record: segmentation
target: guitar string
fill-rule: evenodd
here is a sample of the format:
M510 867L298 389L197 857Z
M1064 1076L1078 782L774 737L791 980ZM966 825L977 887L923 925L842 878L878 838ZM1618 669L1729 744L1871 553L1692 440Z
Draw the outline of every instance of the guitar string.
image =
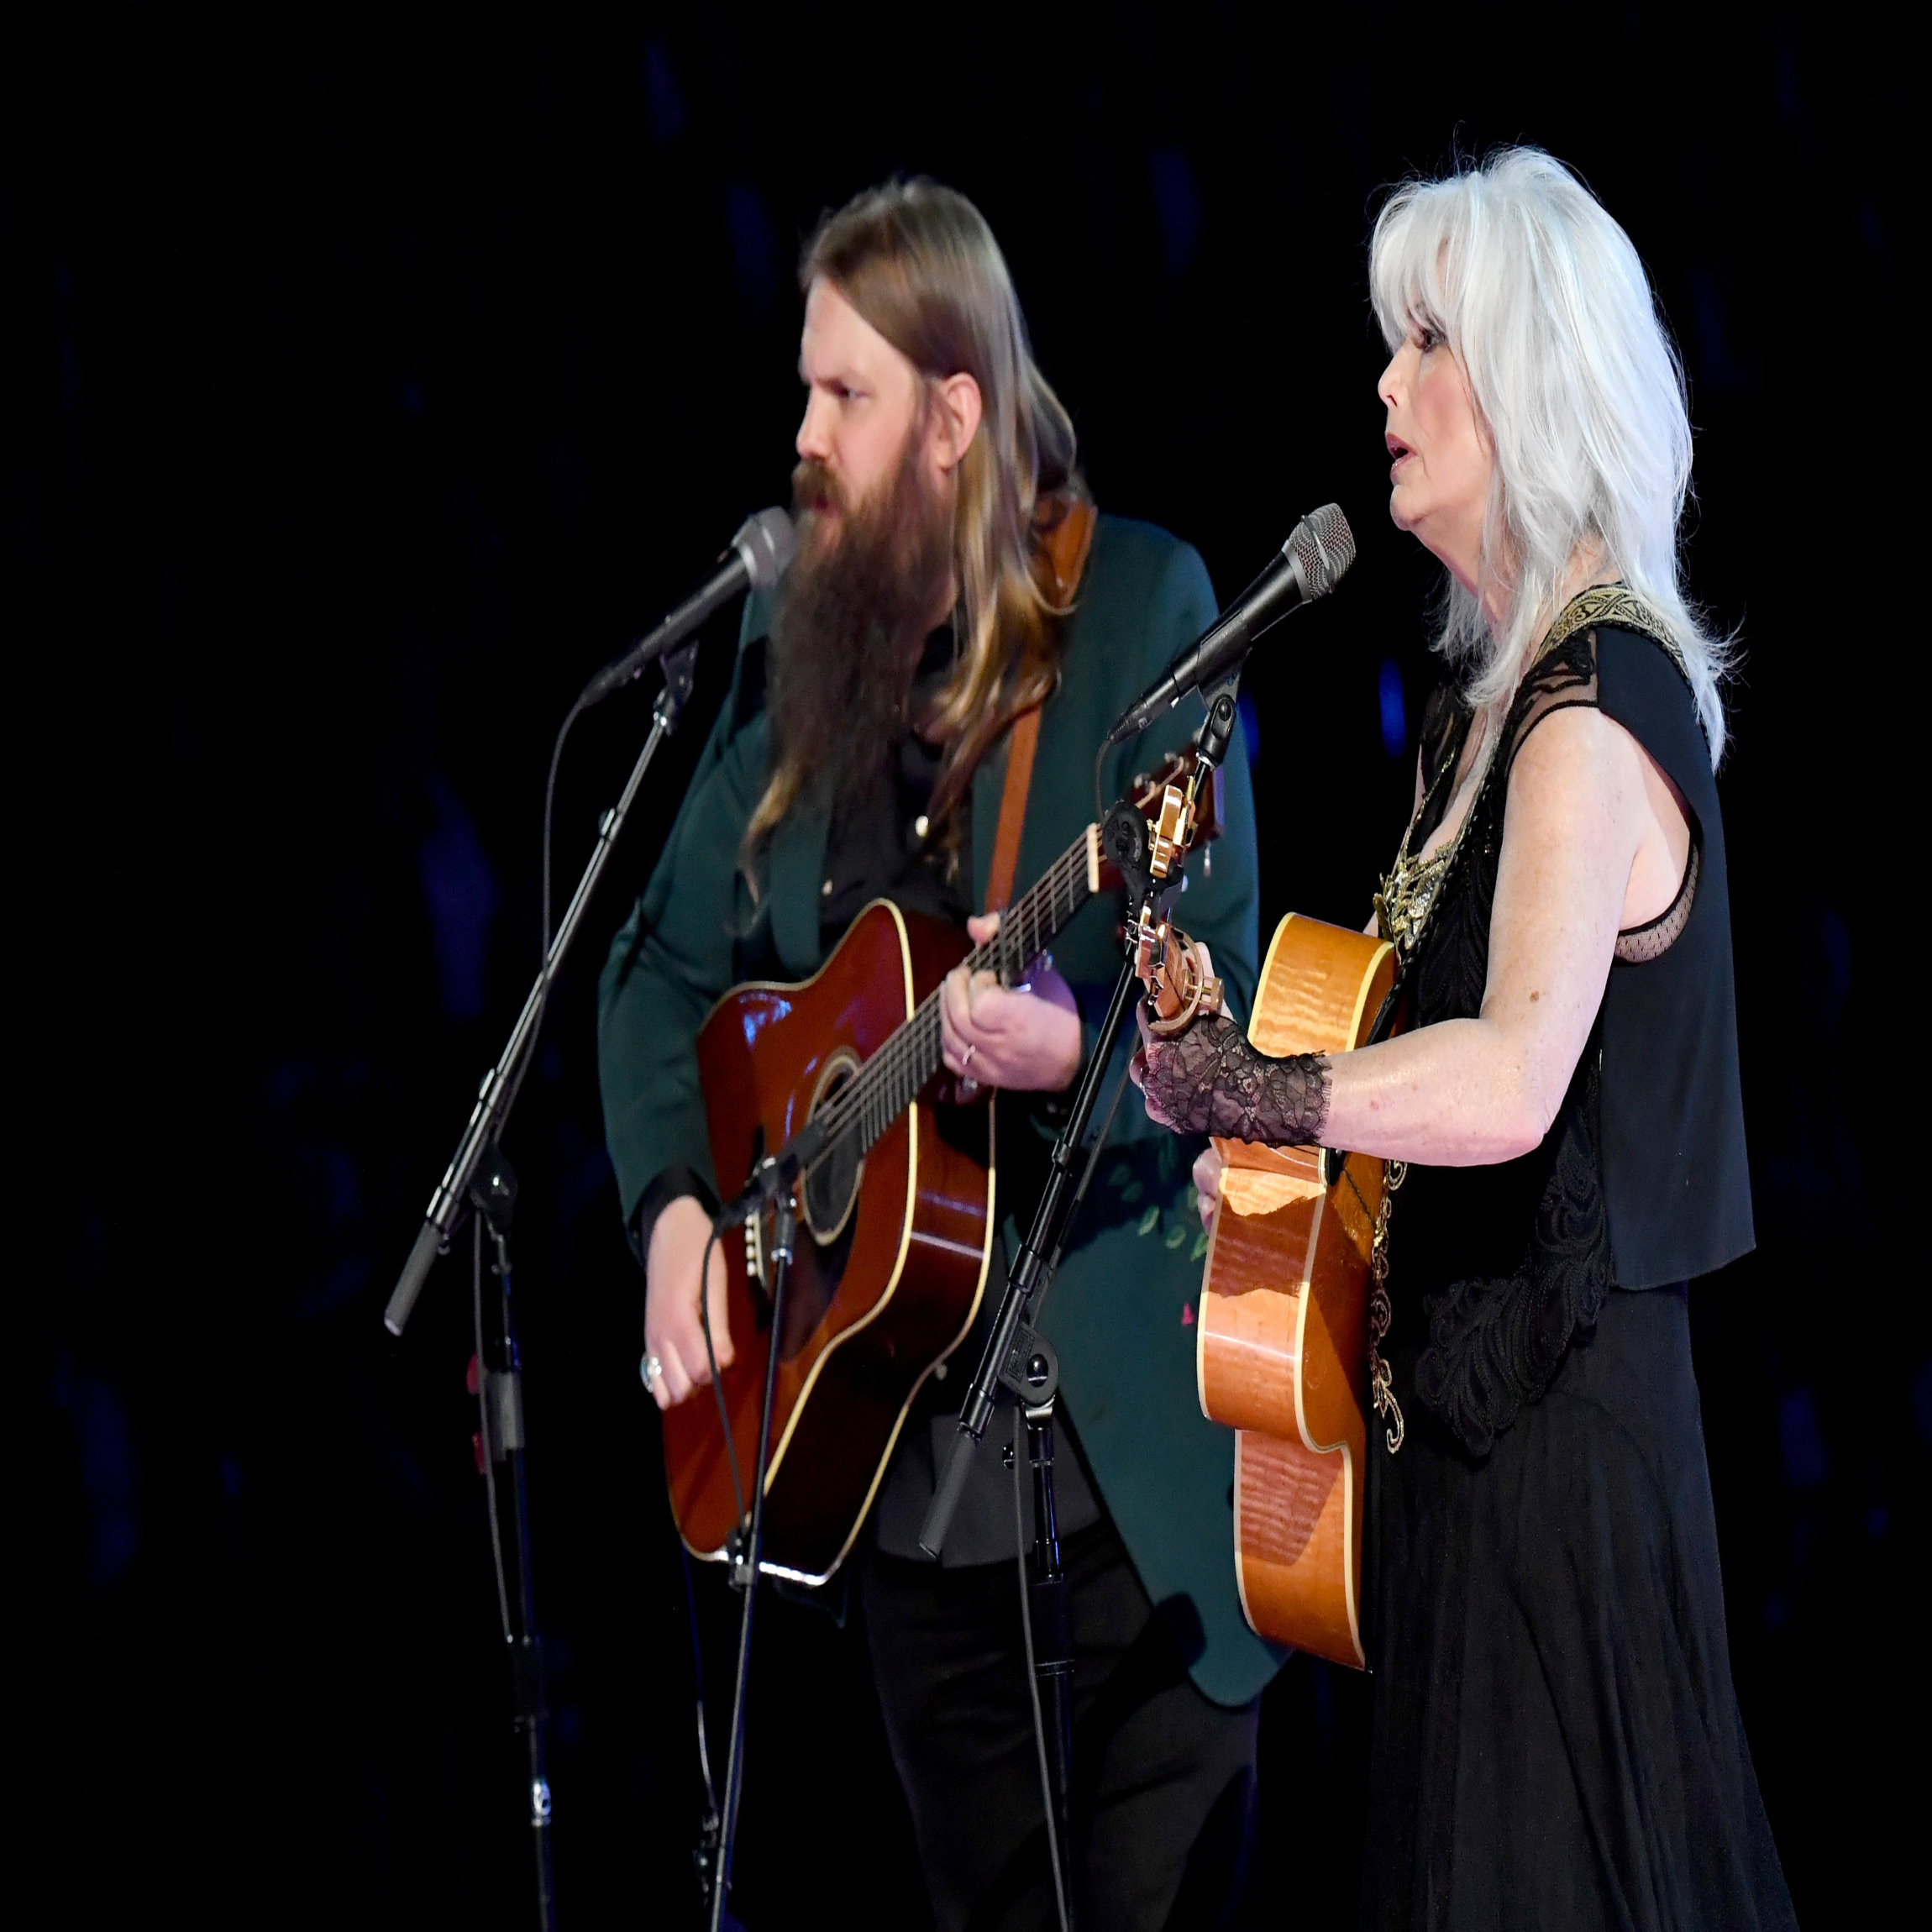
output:
M860 1153L874 1145L937 1068L939 1037L939 992L936 988L895 1036L821 1116L834 1141L847 1137L856 1121L860 1128ZM1038 956L1044 944L1079 908L1087 895L1079 890L1085 876L1089 837L1085 833L1056 859L1042 879L1022 899L992 941L974 949L962 963L972 972L998 965L1008 977Z
M937 990L827 1111L834 1136L848 1131L854 1114L862 1117L864 1147L870 1147L931 1075L938 1036L938 995ZM973 951L963 963L973 971L998 963L1010 974L1038 954L1038 944L1022 951L1029 927L1037 941L1078 910L1079 895L1074 890L1086 844L1084 837L1056 860L1046 876L1028 893L993 941ZM1052 916L1063 890L1067 895L1067 911L1058 919ZM1047 908L1049 917L1043 923L1039 916L1042 906Z
M930 995L896 1037L830 1109L834 1131L848 1126L854 1113L869 1114L868 1145L902 1109L906 1100L931 1076L932 1051L937 1042L938 995ZM1079 855L1077 848L1055 863L1047 877L1027 896L1030 916L1042 900L1054 900L1074 884L1074 870L1068 859ZM965 963L970 970L980 970L996 960L1010 968L1025 963L1026 955L1015 961L1012 934L1003 928L1003 937L974 950ZM1021 921L1009 922L1023 933ZM1037 916L1027 921L1038 932ZM887 1110L880 1118L878 1102Z

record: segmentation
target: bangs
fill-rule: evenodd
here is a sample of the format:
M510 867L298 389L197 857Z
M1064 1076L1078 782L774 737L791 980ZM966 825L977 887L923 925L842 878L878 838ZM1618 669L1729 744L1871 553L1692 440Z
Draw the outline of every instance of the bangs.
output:
M1371 243L1370 279L1372 304L1387 345L1393 353L1418 324L1455 340L1453 287L1458 281L1467 202L1452 183L1407 182L1395 191L1377 219Z

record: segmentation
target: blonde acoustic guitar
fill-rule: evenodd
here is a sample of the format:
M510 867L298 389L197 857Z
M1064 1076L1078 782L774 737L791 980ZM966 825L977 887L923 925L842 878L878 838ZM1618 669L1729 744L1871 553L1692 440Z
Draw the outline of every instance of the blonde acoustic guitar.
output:
M1331 1185L1320 1148L1273 1148L1216 1139L1226 1165L1210 1241L1197 1330L1197 1383L1203 1413L1236 1431L1235 1556L1240 1597L1249 1622L1262 1635L1355 1668L1363 1666L1359 1608L1368 1399L1368 1312L1373 1235L1384 1186L1382 1161L1351 1154ZM1350 1051L1366 1041L1394 980L1394 951L1383 941L1292 913L1278 927L1263 965L1248 1038L1270 1057Z

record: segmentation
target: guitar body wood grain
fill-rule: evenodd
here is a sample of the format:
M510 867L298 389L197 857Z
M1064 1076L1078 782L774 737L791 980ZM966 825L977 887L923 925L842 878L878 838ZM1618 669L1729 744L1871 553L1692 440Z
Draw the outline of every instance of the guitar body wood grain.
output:
M1359 1626L1359 1590L1368 1424L1368 1304L1373 1221L1382 1195L1382 1163L1352 1155L1332 1189L1325 1184L1320 1149L1272 1148L1217 1139L1226 1165L1206 1264L1197 1332L1197 1378L1203 1413L1236 1430L1235 1559L1244 1612L1260 1635L1357 1668L1364 1662ZM1270 1056L1348 1051L1364 1041L1394 976L1394 953L1384 942L1292 914L1278 927L1263 967L1248 1037Z

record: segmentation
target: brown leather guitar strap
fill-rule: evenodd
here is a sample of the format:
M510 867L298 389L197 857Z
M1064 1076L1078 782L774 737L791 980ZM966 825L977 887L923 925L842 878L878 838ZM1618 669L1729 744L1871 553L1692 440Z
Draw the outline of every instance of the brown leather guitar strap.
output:
M1016 717L1010 729L1008 759L989 874L985 911L1004 911L1011 903L1040 727L1040 711L1037 706ZM1082 575L1093 536L1097 513L1090 499L1077 498L1045 537L1041 549L1058 604L1068 604Z
M1041 710L1036 707L1021 715L1011 727L1007 764L989 876L985 911L1003 912L1011 902L1019 855L1021 832L1039 733Z

